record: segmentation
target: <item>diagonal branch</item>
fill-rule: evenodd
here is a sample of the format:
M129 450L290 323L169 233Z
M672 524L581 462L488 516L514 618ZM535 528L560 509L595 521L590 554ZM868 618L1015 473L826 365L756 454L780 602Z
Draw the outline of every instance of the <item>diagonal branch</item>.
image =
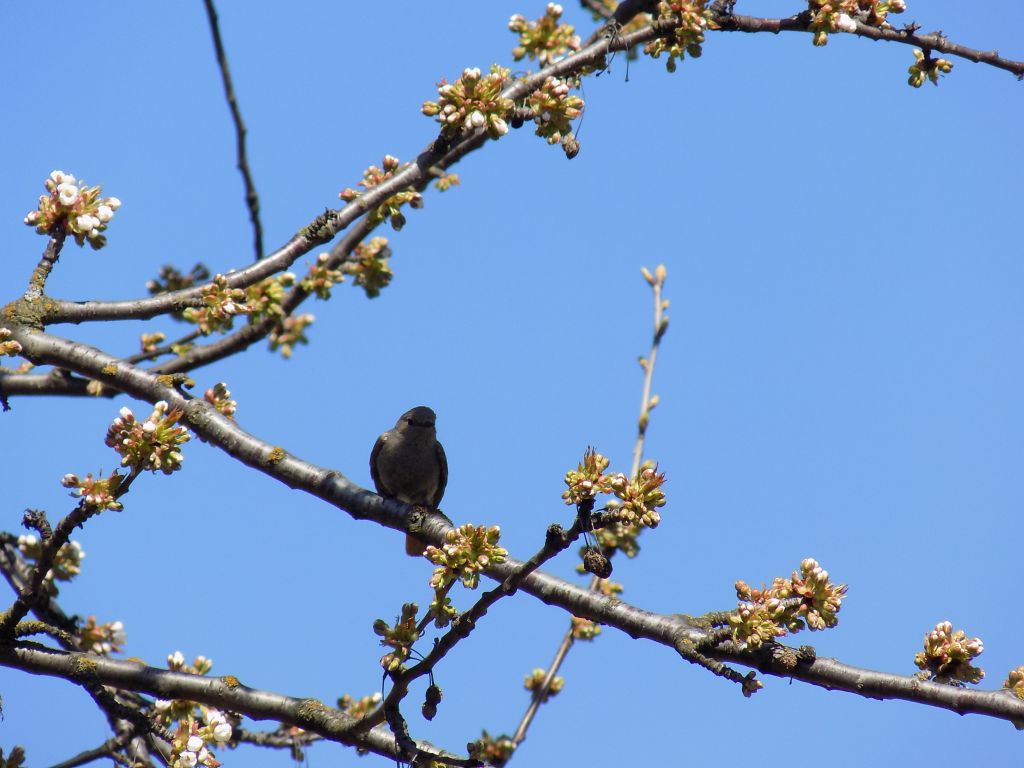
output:
M437 640L429 653L417 664L391 676L394 686L388 696L377 709L364 717L359 728L371 728L384 721L389 711L397 711L398 705L407 694L409 686L415 679L432 673L437 664L461 641L469 636L491 607L501 599L515 594L524 580L546 562L570 546L582 533L582 524L578 516L568 531L564 530L558 525L552 525L548 529L544 544L540 550L526 562L518 564L514 572L500 582L498 586L486 592L465 612L456 618L447 632Z
M246 287L287 267L318 244L329 242L341 231L394 194L408 188L422 189L432 179L431 168L444 168L487 142L485 130L479 129L450 143L434 142L409 165L384 182L371 188L340 210L327 210L305 227L278 251L256 264L228 275L228 285L233 288ZM670 21L656 20L650 25L626 35L601 35L588 46L513 83L501 95L514 101L520 101L543 84L548 77L563 77L575 74L588 67L601 66L607 53L625 51L657 37L672 34L676 25ZM43 323L50 323L124 319L144 319L199 304L202 285L137 301L75 303L58 300L50 300ZM910 30L879 29L859 22L854 35L927 48L991 65L1024 77L1024 63L1002 58L994 52L984 52L949 42L942 34L920 35ZM784 19L759 18L718 12L714 18L723 31L762 32L777 33L783 31L809 32L809 17L800 14ZM636 3L638 13L646 3Z
M146 401L166 400L172 408L182 408L185 422L195 433L241 462L292 488L300 489L361 520L368 520L405 533L409 507L361 488L336 471L317 466L249 434L202 399L187 398L162 378L127 364L95 348L37 331L14 327L12 337L22 344L24 355L35 362L53 364L70 369ZM794 669L726 642L706 651L708 657L733 661L771 675L863 695L868 690L873 698L893 698L931 705L960 713L972 712L1024 723L1024 702L1008 692L961 689L912 677L865 670L828 659L819 659ZM583 588L538 570L526 577L519 588L547 604L618 629L635 638L646 638L675 650L683 640L702 648L709 632L682 616L658 614ZM438 515L430 516L416 535L438 546L451 526ZM511 558L486 572L491 579L503 580L513 576L523 563Z
M30 673L62 678L73 682L141 692L164 699L182 699L241 713L255 720L270 720L293 725L332 741L358 747L391 758L399 757L394 737L381 728L357 735L354 730L357 719L314 699L303 699L247 687L231 676L213 678L149 667L139 662L115 660L91 654L65 652L26 643L13 645L0 645L0 665L23 670ZM432 757L454 765L468 765L469 761L443 751L426 742L419 742L417 748Z

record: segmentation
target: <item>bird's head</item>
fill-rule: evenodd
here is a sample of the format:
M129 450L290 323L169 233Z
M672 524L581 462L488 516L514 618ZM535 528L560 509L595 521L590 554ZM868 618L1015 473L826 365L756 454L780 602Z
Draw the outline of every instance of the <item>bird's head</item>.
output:
M400 429L421 428L434 429L436 420L435 412L430 408L426 406L418 406L411 409L402 415L395 426Z

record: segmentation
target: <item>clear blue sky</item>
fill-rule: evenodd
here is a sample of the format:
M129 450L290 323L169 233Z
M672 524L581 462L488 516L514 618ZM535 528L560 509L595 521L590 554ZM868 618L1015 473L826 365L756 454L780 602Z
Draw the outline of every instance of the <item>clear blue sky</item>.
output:
M639 268L667 265L671 323L658 366L648 452L669 475L662 527L644 537L641 559L615 564L628 601L656 611L695 613L734 606L733 581L767 582L813 555L850 589L837 630L794 638L851 664L908 674L926 631L945 618L985 641L986 688L1023 662L1019 602L1024 436L1020 227L1022 84L1005 72L959 60L939 88L906 86L910 47L836 37L822 50L807 35L710 35L703 57L671 75L647 57L587 83L581 154L572 162L524 129L487 146L458 167L463 186L442 195L432 190L393 242L395 283L373 302L347 284L313 310L312 344L286 362L264 350L196 372L199 389L227 380L246 430L368 485L371 443L408 406L432 404L451 467L444 508L454 520L499 523L512 554L531 555L549 523L570 518L560 499L563 474L591 443L627 468L650 327L649 294ZM0 12L0 68L5 106L0 157L4 303L21 292L45 242L21 223L54 167L76 174L123 200L102 253L67 247L48 289L64 299L138 297L163 263L225 271L251 261L251 236L234 161L234 141L201 2L47 7L9 3ZM87 556L81 578L61 591L66 611L126 622L129 654L161 666L167 653L203 654L250 686L327 700L380 688L374 618L392 619L404 601L429 602L429 564L401 557L401 534L358 521L227 460L210 446L191 442L181 474L140 479L120 514L107 513L79 534ZM509 14L541 15L544 3L223 3L218 9L249 139L269 249L280 245L388 153L411 160L436 134L419 105L466 66L511 65ZM820 757L832 766L1012 763L1023 738L1008 723L818 689L770 677L752 700L660 647L607 630L595 644L577 646L565 667L566 688L535 722L516 765L706 765L729 753L767 765ZM447 697L434 724L409 711L413 734L459 751L481 731L512 732L528 700L521 678L552 657L567 618L524 594L493 609L474 636L437 671ZM60 514L70 506L59 477L115 465L103 433L125 402L17 398L0 420L4 529L16 530L25 506ZM67 683L0 670L0 745L27 744L30 765L49 764L106 739L106 725L85 694ZM1024 4L914 1L905 17L967 45L1023 58ZM136 351L138 333L174 325L53 328L124 354ZM310 750L310 765L384 764L324 743ZM220 755L227 765L282 766L288 756L246 749ZM800 2L740 2L739 11L770 14L799 11ZM566 1L567 15L589 35L589 17ZM568 554L551 569L571 577Z

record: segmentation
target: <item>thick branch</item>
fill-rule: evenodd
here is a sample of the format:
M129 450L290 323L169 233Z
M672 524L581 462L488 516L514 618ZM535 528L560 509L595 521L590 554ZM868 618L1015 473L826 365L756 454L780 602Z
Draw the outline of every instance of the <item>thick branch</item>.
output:
M248 433L203 400L190 399L146 371L128 365L92 347L24 328L12 328L14 338L22 344L24 355L34 361L63 366L147 401L165 400L174 408L183 408L187 425L204 439L249 466L293 488L300 489L350 514L353 518L370 520L393 529L405 532L409 507L399 502L383 498L351 482L341 474L302 460ZM861 693L861 681L870 680L869 689L876 698L897 698L963 712L976 712L1016 722L1024 722L1024 702L1008 694L960 689L903 676L872 672L829 660L819 660L791 671L734 648L707 650L709 657L731 660L772 675L800 680L824 687ZM654 613L590 591L537 570L522 581L521 589L550 605L618 629L635 638L646 638L674 649L683 638L699 645L707 633L682 617ZM440 515L431 515L416 535L440 547L450 526ZM509 579L524 564L513 558L487 572L487 576L499 580Z
M255 720L271 720L296 726L329 740L362 748L390 758L397 758L399 754L393 737L383 729L375 729L357 736L352 733L356 719L313 699L301 699L247 687L231 677L213 678L158 669L136 662L115 660L90 654L72 653L26 644L0 646L0 665L23 670L30 673L62 678L80 684L85 681L98 685L144 693L164 699L180 699L198 702L225 710L239 712ZM424 742L419 742L417 748L431 755L444 757L446 762L462 766L468 762Z
M8 371L0 370L0 397L6 397L12 395L56 395L79 396L89 395L87 388L89 383L88 379L73 376L63 369L56 368L43 373L15 373Z

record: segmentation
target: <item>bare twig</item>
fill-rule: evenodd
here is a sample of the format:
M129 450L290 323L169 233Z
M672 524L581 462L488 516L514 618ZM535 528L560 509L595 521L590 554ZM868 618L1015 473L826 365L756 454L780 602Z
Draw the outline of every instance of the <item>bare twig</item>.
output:
M653 292L654 306L654 320L651 350L647 358L642 361L644 376L637 436L634 448L630 477L636 477L641 465L649 415L654 403L651 397L651 387L655 363L661 340L667 328L668 320L663 314L669 303L661 298L666 274L664 267L659 265L653 276L644 268L643 273ZM575 641L574 630L571 625L563 637L552 662L539 686L534 691L531 700L512 738L513 743L516 747L525 739L529 728L541 705L549 700L550 687ZM602 580L594 576L587 587L591 591L597 591Z
M257 262L263 255L263 238L259 200L250 169L246 149L246 130L238 104L221 38L217 13L212 0L204 0L219 67L222 77L226 98L230 109L236 132L237 156L237 167L242 175L245 187L245 198L254 232L254 247Z
M103 743L91 749L86 750L68 759L55 764L50 768L74 768L101 759L115 759L114 755L125 747L135 735L131 730L109 739Z

